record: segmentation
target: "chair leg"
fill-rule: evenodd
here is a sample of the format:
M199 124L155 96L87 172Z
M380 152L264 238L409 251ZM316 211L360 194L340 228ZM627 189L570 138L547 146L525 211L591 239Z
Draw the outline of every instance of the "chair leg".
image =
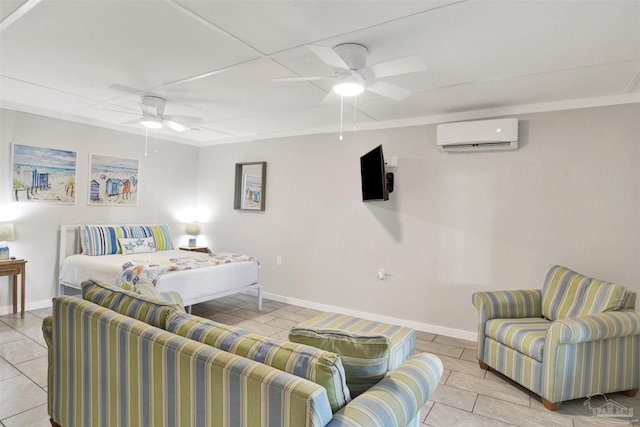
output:
M544 398L540 397L543 405L547 410L551 411L555 411L560 409L562 402L557 402L553 403Z
M629 390L623 391L621 393L626 396L631 397L635 397L638 391L638 389L633 389Z
M480 360L478 361L479 363L479 367L484 370L489 370L489 366Z

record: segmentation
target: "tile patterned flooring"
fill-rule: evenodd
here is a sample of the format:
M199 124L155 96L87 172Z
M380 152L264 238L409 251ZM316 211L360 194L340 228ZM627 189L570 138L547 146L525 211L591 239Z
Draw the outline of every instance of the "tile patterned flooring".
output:
M606 396L633 411L633 422L623 418L614 419L590 418L592 412L585 404L585 399L578 399L564 403L558 412L550 412L543 408L539 398L525 389L496 373L479 369L475 354L475 342L422 332L418 332L416 352L429 352L438 355L443 362L445 370L439 386L421 411L422 426L562 426L577 427L600 426L629 426L640 427L640 393L633 399L617 393ZM0 316L0 425L7 427L16 426L50 426L47 411L47 352L40 328L43 318L50 314L50 308L26 312L24 320L15 315ZM195 305L192 313L223 323L236 325L274 338L287 339L289 327L318 315L319 311L268 300L264 301L263 310L258 313L256 296L240 294ZM596 407L605 403L602 398L592 406Z

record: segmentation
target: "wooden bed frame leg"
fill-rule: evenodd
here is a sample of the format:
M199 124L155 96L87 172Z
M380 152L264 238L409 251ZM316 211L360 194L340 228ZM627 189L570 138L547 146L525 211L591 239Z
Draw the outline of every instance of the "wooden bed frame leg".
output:
M258 310L261 311L262 309L262 285L258 286Z
M484 370L489 370L489 366L482 361L480 360L477 362L479 363L479 367Z
M559 410L562 404L562 401L553 403L544 398L541 398L542 403L545 408L550 411L555 411Z
M621 393L626 396L631 397L635 397L638 391L637 387L636 389L634 389L623 391Z

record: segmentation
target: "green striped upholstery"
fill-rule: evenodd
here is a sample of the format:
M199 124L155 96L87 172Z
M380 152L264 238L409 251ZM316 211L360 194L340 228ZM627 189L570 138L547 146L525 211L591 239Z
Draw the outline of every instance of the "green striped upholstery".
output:
M546 276L542 292L542 315L551 321L555 320L605 312L622 308L627 296L627 291L623 286L588 277L564 267L555 265L551 266Z
M419 421L420 410L436 388L443 373L443 364L435 355L423 353L412 357L365 393L354 399L351 403L335 414L333 420L327 427L365 426L378 427L404 427L410 425L417 425L416 421Z
M412 355L415 344L415 331L409 328L372 321L334 313L324 313L292 328L288 338L294 342L305 344L340 354L345 369L347 385L353 397L357 396L365 391L382 379L387 373L395 369Z
M543 290L479 292L473 295L473 302L478 311L478 359L552 403L594 395L640 388L640 313L634 309L636 295L621 286L590 278L560 266L552 266L547 274Z
M479 360L483 360L485 337L485 326L486 322L492 319L507 318L532 318L541 317L540 305L541 297L541 290L516 290L514 291L504 291L478 292L473 294L472 299L474 305L478 313L478 341L477 356Z
M484 345L485 351L483 361L497 371L537 394L542 395L542 378L543 367L542 362L538 361L519 352L514 349L492 339L486 336Z
M337 354L304 345L274 339L249 332L236 327L230 327L188 314L175 312L171 314L167 320L167 331L189 338L264 364L312 381L322 386L326 389L331 408L334 412L346 405L350 400L350 394L345 381L345 374L340 358Z
M521 319L493 319L487 322L485 329L486 336L495 340L519 352L542 363L542 358L545 338L547 331L552 323L546 319L534 318L523 318Z
M50 417L62 426L265 426L324 426L332 417L325 390L317 384L267 366L170 333L77 298L64 296L55 298L53 310L52 374L48 388L51 398Z
M91 278L81 284L83 299L90 301L107 308L157 327L164 329L168 315L174 311L183 312L182 300L177 293L167 293L166 298L153 298L128 291L116 286L97 282Z

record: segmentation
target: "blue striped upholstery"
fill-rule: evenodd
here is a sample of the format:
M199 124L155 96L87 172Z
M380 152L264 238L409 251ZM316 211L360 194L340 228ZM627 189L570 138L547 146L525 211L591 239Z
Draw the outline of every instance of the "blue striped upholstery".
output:
M554 265L548 270L542 291L542 315L551 321L555 320L605 312L622 308L627 296L627 291L623 286L591 278L561 266Z
M81 283L82 297L87 300L125 315L163 329L166 327L167 318L173 311L184 312L181 298L176 292L164 293L163 298L155 298L128 291L116 286L100 283L92 279Z
M529 357L541 362L543 353L544 343L547 331L551 325L551 322L545 319L535 318L523 318L521 319L493 319L487 322L485 329L486 336L495 340Z
M426 402L435 389L443 372L442 362L434 355L422 353L412 357L365 393L354 399L351 403L335 414L333 420L327 427L366 426L391 427L404 427L410 425L412 421L417 420L415 416Z
M267 366L167 332L78 298L63 296L54 299L52 322L53 326L48 390L50 399L49 413L54 421L63 426L245 426L325 426L332 416L325 390L317 384Z
M478 312L478 356L479 360L536 393L551 404L601 393L630 390L640 388L640 313L633 308L635 294L618 285L590 278L560 266L552 266L546 276L544 290L481 292L474 294L472 300Z
M43 332L49 348L48 411L53 421L66 427L84 426L101 427L113 426L278 427L352 426L369 427L415 426L420 416L420 410L436 388L443 372L443 365L436 356L424 354L415 355L371 389L350 402L333 415L325 388L310 381L254 361L160 329L85 300L68 296L53 298L53 315L43 320Z
M372 321L335 313L324 313L294 327L290 330L289 337L291 341L309 345L340 354L347 378L347 385L353 397L357 396L365 391L382 379L387 373L394 370L410 357L414 349L416 337L415 331L409 328Z
M328 398L333 411L337 411L351 400L350 393L345 381L345 374L340 357L336 354L305 345L278 340L249 332L236 327L216 323L190 314L175 312L167 320L167 331L190 338L226 351L236 354L312 381L324 387L327 391Z

